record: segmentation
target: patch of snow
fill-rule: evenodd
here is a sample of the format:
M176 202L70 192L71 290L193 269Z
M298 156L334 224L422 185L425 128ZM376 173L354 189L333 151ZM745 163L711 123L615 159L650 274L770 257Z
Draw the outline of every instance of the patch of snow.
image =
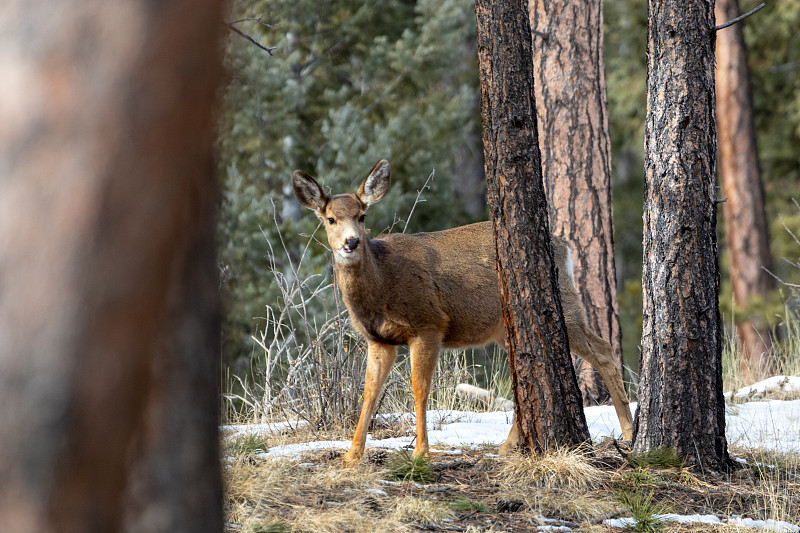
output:
M728 523L753 528L784 533L796 533L800 532L800 527L786 522L769 519L765 521L747 518L733 517L729 519L721 519L715 515L679 515L671 514L654 515L659 519L666 522L673 522L685 524L695 523L714 524L719 524ZM627 517L616 519L605 519L602 524L609 527L626 528L634 526L636 522L634 518Z
M790 376L774 376L740 389L733 395L737 398L745 398L752 395L759 394L764 394L771 391L778 390L782 390L788 392L800 392L800 377ZM730 393L727 394L729 398Z
M383 489L371 488L366 488L368 489L364 489L364 492L373 494L381 496L388 496L388 493L382 490Z
M726 437L730 446L767 449L781 452L800 451L800 400L784 401L770 400L732 405L726 409ZM504 441L511 427L513 416L513 411L500 411L481 413L460 411L432 410L428 413L428 434L431 447L435 447L477 448L483 445L499 445ZM584 410L591 438L597 442L608 436L621 438L621 429L612 405L586 407ZM305 452L329 448L348 449L351 441L322 441L273 447L267 452L267 456L299 456ZM406 436L384 439L374 439L368 434L366 447L392 449L413 448L415 436L411 434ZM243 433L277 429L275 424L249 426L228 426L229 430ZM783 378L779 376L763 382L775 383ZM403 418L408 417L413 421L413 415L403 414ZM635 414L636 404L632 403L631 409Z
M252 434L272 434L279 433L287 429L294 429L305 426L308 422L304 421L286 421L284 422L279 422L241 425L224 425L220 426L220 430L226 438L238 436L244 436Z
M726 435L729 446L737 446L749 448L763 448L781 452L792 451L800 451L800 400L787 401L769 400L770 401L752 402L730 406L726 411Z
M756 528L783 533L795 533L800 532L800 526L794 525L786 522L769 519L765 521L761 520L755 520L748 518L735 517L730 519L728 522L734 524L752 528Z

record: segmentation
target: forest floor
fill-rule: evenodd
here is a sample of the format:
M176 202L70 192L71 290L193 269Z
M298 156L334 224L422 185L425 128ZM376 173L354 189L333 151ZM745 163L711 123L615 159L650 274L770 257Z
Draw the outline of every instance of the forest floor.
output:
M410 443L408 417L373 432L373 439L360 465L345 469L340 459L348 443L324 439L343 435L320 435L303 428L267 432L256 426L223 429L224 474L226 486L226 532L451 531L552 531L613 532L632 530L680 532L777 531L800 532L800 450L795 439L800 439L800 395L780 388L762 388L731 399L728 408L728 441L738 467L727 474L702 473L682 465L674 455L630 456L624 444L597 434L597 425L589 421L595 443L591 452L557 452L537 457L519 455L497 456L497 437L477 437L465 429L496 418L498 413L475 414L472 420L460 420L451 413L449 421L432 422L431 433L449 430L459 434L462 442L449 444L445 434L431 439L433 451L428 461L413 461L405 447ZM587 408L587 421L595 411L602 408ZM508 430L505 422L498 434Z

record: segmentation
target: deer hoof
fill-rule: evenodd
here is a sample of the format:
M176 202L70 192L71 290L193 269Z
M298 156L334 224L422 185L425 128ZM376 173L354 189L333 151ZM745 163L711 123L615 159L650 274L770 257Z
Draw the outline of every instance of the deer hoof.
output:
M350 467L354 467L358 465L362 456L363 451L350 449L343 457L342 461L345 466Z

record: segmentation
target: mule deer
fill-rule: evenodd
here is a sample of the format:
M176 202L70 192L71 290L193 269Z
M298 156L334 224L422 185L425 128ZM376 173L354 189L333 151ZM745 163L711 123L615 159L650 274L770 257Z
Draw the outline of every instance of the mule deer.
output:
M335 275L354 327L367 340L368 348L363 405L351 447L344 458L346 463L357 463L363 454L368 428L377 399L396 357L396 345L409 345L416 416L416 443L414 456L429 453L426 425L426 408L433 373L440 349L484 345L493 341L504 346L504 330L491 223L483 222L432 233L382 235L371 239L365 228L365 213L368 207L381 199L390 187L390 167L388 161L382 160L374 166L355 193L327 196L315 180L300 170L293 172L294 193L302 205L313 210L324 225L333 254ZM569 249L562 240L553 236L553 247L570 347L599 371L609 390L625 439L632 439L632 420L620 373L612 359L610 344L591 332L571 276L572 263ZM518 445L517 425L513 424L508 437L499 450L504 454Z

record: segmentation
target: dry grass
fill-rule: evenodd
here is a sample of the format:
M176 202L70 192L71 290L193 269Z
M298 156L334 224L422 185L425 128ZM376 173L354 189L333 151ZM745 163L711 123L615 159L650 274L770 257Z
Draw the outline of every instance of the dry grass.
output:
M506 483L517 485L528 485L543 488L565 488L577 491L584 491L596 487L604 477L603 472L592 464L592 458L586 450L578 450L562 449L544 454L535 454L531 455L515 454L508 457L502 464L499 475Z
M415 496L405 496L398 499L394 502L394 507L391 516L396 520L404 522L413 522L423 524L436 524L440 523L445 519L452 519L454 514L444 503Z
M800 479L797 455L753 450L733 450L736 456L744 457L750 465L724 478L703 476L683 467L632 467L611 447L599 447L590 455L569 450L534 456L495 457L486 453L492 449L468 451L459 456L433 453L429 464L435 479L428 485L384 481L392 477L385 463L389 454L374 453L355 469L342 468L339 453L317 451L295 459L262 459L248 451L225 462L224 474L226 485L225 511L228 531L271 532L336 531L353 532L414 531L429 525L485 531L533 531L546 517L580 525L580 532L609 531L591 521L610 516L629 516L627 508L614 497L622 490L652 495L652 503L668 502L672 511L681 514L716 514L722 517L735 515L800 523ZM735 525L704 526L672 524L666 530L678 532L705 531L745 532L749 529Z

